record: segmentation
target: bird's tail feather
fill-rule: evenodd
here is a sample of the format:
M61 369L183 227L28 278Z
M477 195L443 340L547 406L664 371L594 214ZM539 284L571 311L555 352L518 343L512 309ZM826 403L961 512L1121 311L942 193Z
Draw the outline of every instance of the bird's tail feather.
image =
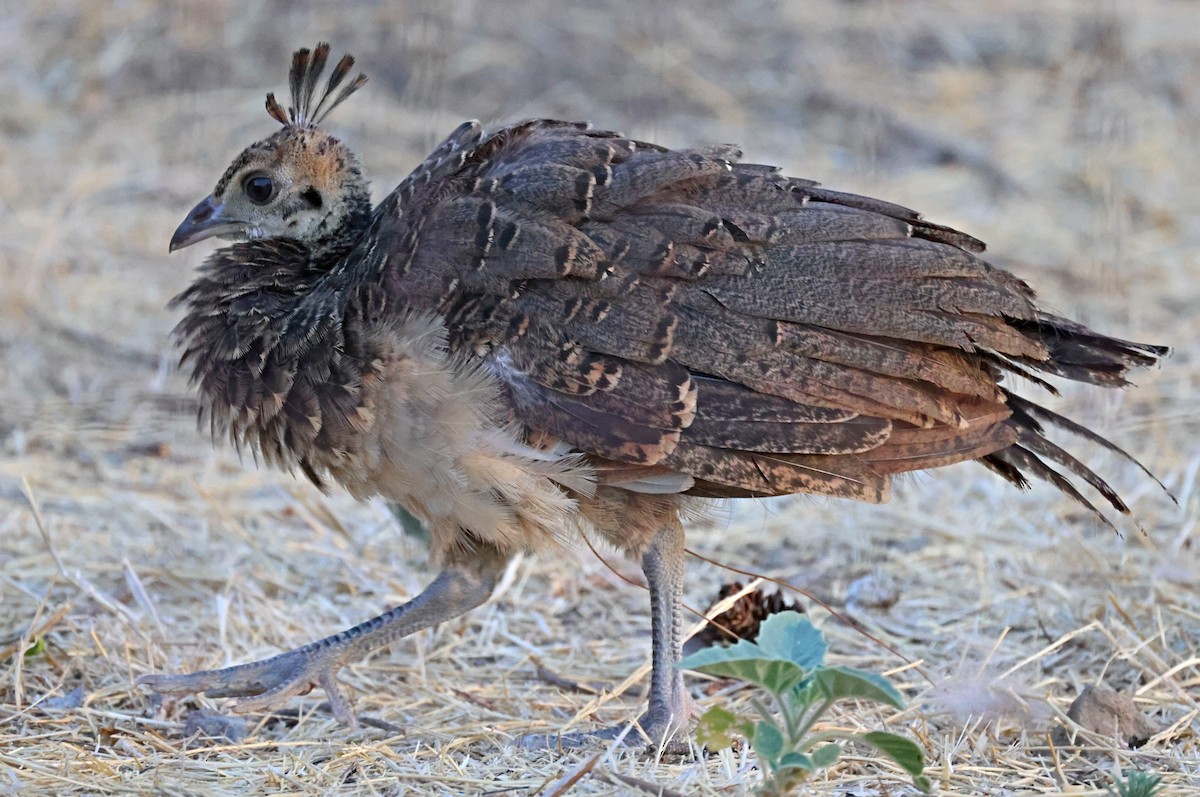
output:
M1088 509L1106 524L1115 529L1110 519L1080 492L1069 476L1085 481L1116 511L1131 518L1138 529L1142 529L1126 503L1109 483L1073 455L1046 437L1047 427L1057 428L1098 445L1135 464L1175 500L1163 483L1140 462L1113 442L1073 420L1004 388L1005 401L1012 412L1008 424L1017 430L1017 439L1014 444L979 459L985 466L1020 488L1028 488L1030 476L1047 481ZM1076 322L1040 311L1034 319L1009 321L1012 325L1039 342L1050 356L1043 360L1020 357L995 357L992 362L1004 371L1030 379L1053 394L1058 394L1054 387L1030 372L1039 371L1076 381L1108 387L1122 387L1128 384L1127 375L1131 369L1152 366L1169 353L1169 347L1132 342L1101 335Z

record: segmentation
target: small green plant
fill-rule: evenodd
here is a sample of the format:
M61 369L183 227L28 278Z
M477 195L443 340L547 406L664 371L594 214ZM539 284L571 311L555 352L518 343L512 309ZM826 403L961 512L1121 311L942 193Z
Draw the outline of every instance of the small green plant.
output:
M783 797L804 782L814 771L833 765L843 751L840 742L862 743L891 759L913 777L915 786L927 793L931 786L924 774L924 751L910 739L886 732L851 733L832 730L815 731L816 722L838 701L848 699L868 700L903 709L903 701L896 689L881 676L852 668L824 665L827 645L820 631L798 613L789 611L772 615L762 625L756 642L741 641L730 647L709 647L683 659L679 667L716 676L736 678L760 687L772 696L774 709L757 697L750 701L759 716L758 720L744 719L717 705L704 712L697 729L697 741L714 751L730 746L732 731L745 737L758 757L765 778L759 793L767 797Z
M1106 790L1114 797L1155 797L1162 789L1162 776L1140 771L1132 771L1124 781L1114 774L1114 786Z

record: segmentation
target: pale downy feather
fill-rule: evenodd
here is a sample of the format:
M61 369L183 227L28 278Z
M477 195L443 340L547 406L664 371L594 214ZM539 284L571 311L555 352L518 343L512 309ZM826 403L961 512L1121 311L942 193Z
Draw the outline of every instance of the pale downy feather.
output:
M356 493L381 495L405 505L430 523L437 552L463 543L463 529L475 540L511 550L551 542L578 510L568 490L587 497L594 491L595 476L583 458L560 443L542 450L519 440L517 426L497 423L499 394L495 379L477 365L446 351L442 320L430 314L409 314L372 331L373 345L383 354L376 366L377 380L364 380L374 421L366 433L370 443L352 478L338 477Z

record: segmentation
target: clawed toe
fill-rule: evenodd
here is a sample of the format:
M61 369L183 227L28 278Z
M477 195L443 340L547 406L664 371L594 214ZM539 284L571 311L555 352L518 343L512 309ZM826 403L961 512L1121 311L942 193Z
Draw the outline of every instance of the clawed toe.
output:
M647 743L647 739L637 727L624 724L589 732L538 734L528 734L516 738L516 745L523 750L559 750L576 749L594 744L609 743L619 738L624 745L633 746Z
M355 718L348 702L340 693L335 676L341 664L309 648L301 648L261 661L222 669L206 670L180 675L155 674L143 676L136 682L157 693L178 697L199 693L211 698L238 698L230 709L239 714L269 710L290 697L306 694L318 685L326 691L333 714L342 723L354 727Z
M656 747L663 744L681 724L673 714L648 712L635 724L623 723L594 731L562 734L528 734L516 738L517 747L528 750L540 750L575 749L599 743L610 743L618 739L625 746L634 747L642 745Z
M248 697L261 695L295 679L296 671L295 661L291 660L292 652L257 662L220 669L205 670L178 675L153 674L140 677L138 683L156 692L174 696L203 693L210 697Z

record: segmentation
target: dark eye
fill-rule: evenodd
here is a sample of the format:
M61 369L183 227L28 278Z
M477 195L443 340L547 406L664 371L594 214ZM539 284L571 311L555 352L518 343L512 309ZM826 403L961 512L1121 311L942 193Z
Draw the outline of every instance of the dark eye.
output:
M275 192L275 188L272 178L262 175L251 175L243 181L243 190L250 201L256 204L263 205L271 200Z

